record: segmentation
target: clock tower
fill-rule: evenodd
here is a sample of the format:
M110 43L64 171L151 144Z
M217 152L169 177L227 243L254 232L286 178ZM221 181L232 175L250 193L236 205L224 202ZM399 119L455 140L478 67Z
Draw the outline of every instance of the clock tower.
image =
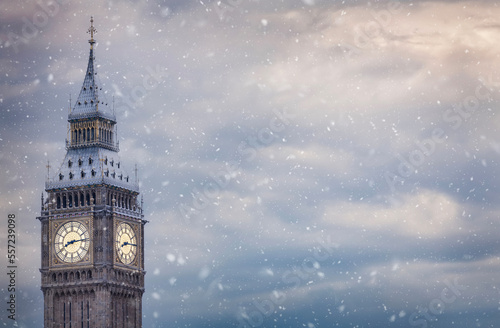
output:
M94 65L95 28L91 17L90 36L90 52L87 69L78 98L71 108L68 117L69 124L65 158L53 176L49 174L45 187L46 197L42 196L41 215L37 218L41 223L41 287L44 297L44 328L104 328L117 327L142 328L142 296L144 292L144 226L146 222L143 216L136 171L133 177L127 174L119 157L119 144L117 140L116 119L114 111L107 102Z

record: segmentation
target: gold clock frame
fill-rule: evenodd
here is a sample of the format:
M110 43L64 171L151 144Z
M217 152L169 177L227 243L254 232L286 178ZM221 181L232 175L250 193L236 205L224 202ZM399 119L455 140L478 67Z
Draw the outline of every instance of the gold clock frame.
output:
M114 264L126 268L140 269L142 246L142 238L141 225L136 222L129 220L118 218L114 218L113 227L113 252ZM129 225L132 229L135 235L136 241L136 254L134 259L129 263L123 263L118 253L116 245L116 241L118 230L121 224L125 224Z
M92 263L93 259L93 223L91 217L74 217L68 218L54 220L50 222L50 228L49 230L50 234L49 238L50 256L49 262L51 267L78 267L84 265L88 265ZM80 261L74 262L66 262L62 260L58 257L56 253L56 249L55 240L57 232L63 225L70 222L76 222L80 223L85 226L89 234L89 247L87 253Z

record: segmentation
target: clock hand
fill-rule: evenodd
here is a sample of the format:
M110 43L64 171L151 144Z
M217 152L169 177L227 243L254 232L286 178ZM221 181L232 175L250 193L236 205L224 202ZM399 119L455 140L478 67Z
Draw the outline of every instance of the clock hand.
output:
M136 246L138 245L134 244L128 242L124 242L120 247L122 247L128 245L132 246Z
M63 246L66 247L68 246L71 245L76 242L81 241L87 240L87 238L84 239L76 240L69 241Z

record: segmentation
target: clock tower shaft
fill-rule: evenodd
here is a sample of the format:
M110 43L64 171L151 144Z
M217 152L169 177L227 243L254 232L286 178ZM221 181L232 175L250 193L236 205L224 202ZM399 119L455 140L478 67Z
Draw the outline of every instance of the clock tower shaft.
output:
M44 328L67 328L71 327L104 328L117 327L137 328L142 327L142 296L144 292L144 227L146 223L144 219L137 178L128 176L118 154L119 150L116 134L116 117L113 109L109 108L94 68L94 35L96 31L91 18L90 36L90 53L87 69L79 96L68 115L69 129L66 156L54 176L48 177L42 197L41 215L37 218L41 223L41 287L44 297Z

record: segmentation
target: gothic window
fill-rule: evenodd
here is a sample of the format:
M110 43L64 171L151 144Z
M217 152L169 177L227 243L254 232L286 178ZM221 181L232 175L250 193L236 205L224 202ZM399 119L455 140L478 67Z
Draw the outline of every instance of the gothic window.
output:
M90 156L89 158L89 164L90 166L93 162L93 160Z
M73 179L73 175L74 176L72 172L69 173L69 178L72 179Z
M68 162L68 167L71 168L72 166L72 162L70 159Z
M85 177L85 173L82 169L81 174L81 178L84 178Z
M120 162L117 163L117 168L120 168Z
M92 169L91 173L92 177L95 177L96 173L94 169Z
M60 209L61 207L61 199L59 195L57 197L57 208Z
M122 180L123 176L124 175L119 175L119 179Z
M59 180L63 180L64 177L65 176L60 173L59 176Z
M111 174L114 179L116 175L116 174L114 171L112 174Z
M90 206L90 195L87 191L86 196L86 202L87 206Z
M68 204L69 208L72 208L73 204L73 199L71 193L68 197Z
M78 161L78 165L81 167L83 162L80 158Z
M109 177L109 170L107 169L105 173L106 177Z
M66 208L67 204L66 199L66 195L63 195L62 202L62 207L65 208Z
M110 163L113 168L114 165L114 160L110 160L112 161Z
M108 163L108 161L107 156L104 161L105 165L109 164Z

